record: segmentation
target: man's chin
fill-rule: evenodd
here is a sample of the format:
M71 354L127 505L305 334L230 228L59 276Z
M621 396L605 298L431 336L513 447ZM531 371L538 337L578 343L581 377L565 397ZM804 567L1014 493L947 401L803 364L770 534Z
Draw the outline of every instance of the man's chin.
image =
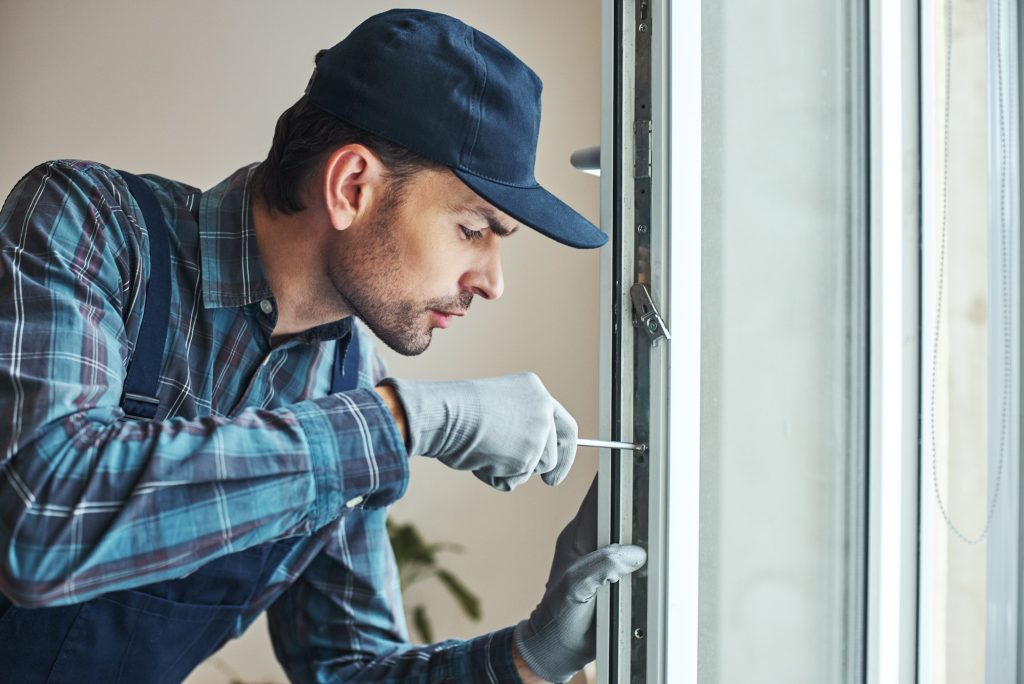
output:
M384 335L374 329L375 335L389 348L402 355L410 357L419 355L426 351L432 342L432 330L428 330L424 335L415 339L402 338L401 336L385 332Z

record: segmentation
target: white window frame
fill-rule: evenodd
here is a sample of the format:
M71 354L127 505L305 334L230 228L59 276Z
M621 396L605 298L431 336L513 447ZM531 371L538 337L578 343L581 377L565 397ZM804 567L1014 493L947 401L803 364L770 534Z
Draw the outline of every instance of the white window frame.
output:
M917 588L919 420L918 372L920 367L919 276L920 207L919 202L919 30L917 1L870 0L868 4L869 174L870 220L869 387L867 605L866 682L875 683L917 681Z

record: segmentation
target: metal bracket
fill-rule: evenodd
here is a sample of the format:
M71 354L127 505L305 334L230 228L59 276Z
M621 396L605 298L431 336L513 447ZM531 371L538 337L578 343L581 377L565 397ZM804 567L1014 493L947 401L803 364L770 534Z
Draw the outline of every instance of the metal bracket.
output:
M635 122L634 129L634 179L651 178L652 158L652 120L640 120Z
M671 335L663 319L659 313L651 297L647 284L637 283L630 288L630 293L636 315L637 324L647 333L653 347L657 347L661 339L671 340Z

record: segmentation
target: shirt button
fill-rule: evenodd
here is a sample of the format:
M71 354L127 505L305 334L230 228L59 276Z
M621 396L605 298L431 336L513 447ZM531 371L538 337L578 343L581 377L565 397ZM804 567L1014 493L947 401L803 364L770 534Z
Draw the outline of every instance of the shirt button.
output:
M259 305L262 312L268 315L272 313L273 309L273 305L268 298L261 300Z
M347 508L353 508L360 504L364 499L363 495L359 495L350 500L345 504Z

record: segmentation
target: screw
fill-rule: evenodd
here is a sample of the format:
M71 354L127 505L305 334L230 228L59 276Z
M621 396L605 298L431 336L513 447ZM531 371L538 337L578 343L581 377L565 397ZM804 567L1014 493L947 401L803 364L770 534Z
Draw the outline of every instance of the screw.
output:
M648 227L644 224L639 224L637 227L637 231L642 234L647 232Z
M647 31L648 27L647 27L646 23L640 23L638 27L639 32L643 33Z
M644 631L640 628L636 628L633 634L636 639L643 639L645 635Z
M659 325L657 319L652 318L647 321L647 328L653 332L657 332L659 329Z

